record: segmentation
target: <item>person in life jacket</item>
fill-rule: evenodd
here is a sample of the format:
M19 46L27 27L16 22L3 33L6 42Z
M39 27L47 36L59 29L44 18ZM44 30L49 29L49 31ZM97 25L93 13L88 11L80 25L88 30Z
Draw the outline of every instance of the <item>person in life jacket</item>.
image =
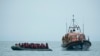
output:
M42 42L41 44L41 48L44 49L46 47Z
M46 49L50 48L48 47L48 43L46 43Z

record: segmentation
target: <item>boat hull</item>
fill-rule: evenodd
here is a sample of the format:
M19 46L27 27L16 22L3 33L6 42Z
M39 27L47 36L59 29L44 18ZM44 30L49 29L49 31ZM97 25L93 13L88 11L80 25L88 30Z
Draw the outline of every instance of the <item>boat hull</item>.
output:
M37 51L52 51L52 49L38 49L28 48L24 48L17 46L12 46L12 48L11 46L12 50L26 50Z
M67 49L68 50L88 50L91 45L91 42L87 40L83 40L85 41L74 41L66 44L62 44L62 47Z

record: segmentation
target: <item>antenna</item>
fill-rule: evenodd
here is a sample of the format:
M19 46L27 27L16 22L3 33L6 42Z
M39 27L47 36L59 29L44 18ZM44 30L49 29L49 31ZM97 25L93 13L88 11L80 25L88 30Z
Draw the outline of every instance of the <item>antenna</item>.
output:
M83 24L83 34L84 32L84 22Z
M88 42L89 40L89 35L88 37Z
M66 19L66 34L67 32L67 17Z

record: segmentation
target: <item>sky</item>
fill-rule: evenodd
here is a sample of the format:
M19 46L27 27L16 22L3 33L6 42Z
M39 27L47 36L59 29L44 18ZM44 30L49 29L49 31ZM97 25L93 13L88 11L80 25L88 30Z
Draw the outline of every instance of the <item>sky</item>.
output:
M83 27L82 26L84 22L84 32L87 38L88 35L91 41L100 41L100 9L100 0L0 0L0 41L60 41L62 40L62 36L66 33L66 23L67 21L67 26L69 26L71 22L72 18L73 19L72 15L74 14L75 16L75 20L80 26L82 31Z

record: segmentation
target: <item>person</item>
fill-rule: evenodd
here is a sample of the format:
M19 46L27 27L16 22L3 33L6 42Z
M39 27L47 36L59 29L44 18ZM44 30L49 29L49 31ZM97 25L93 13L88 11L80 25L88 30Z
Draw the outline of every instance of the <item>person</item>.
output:
M45 47L45 46L42 42L41 44L41 48L44 49Z
M50 48L48 47L48 43L46 43L46 49Z
M17 42L15 45L16 46L18 46Z
M21 46L20 42L18 45Z
M71 33L74 31L70 30L70 34Z

